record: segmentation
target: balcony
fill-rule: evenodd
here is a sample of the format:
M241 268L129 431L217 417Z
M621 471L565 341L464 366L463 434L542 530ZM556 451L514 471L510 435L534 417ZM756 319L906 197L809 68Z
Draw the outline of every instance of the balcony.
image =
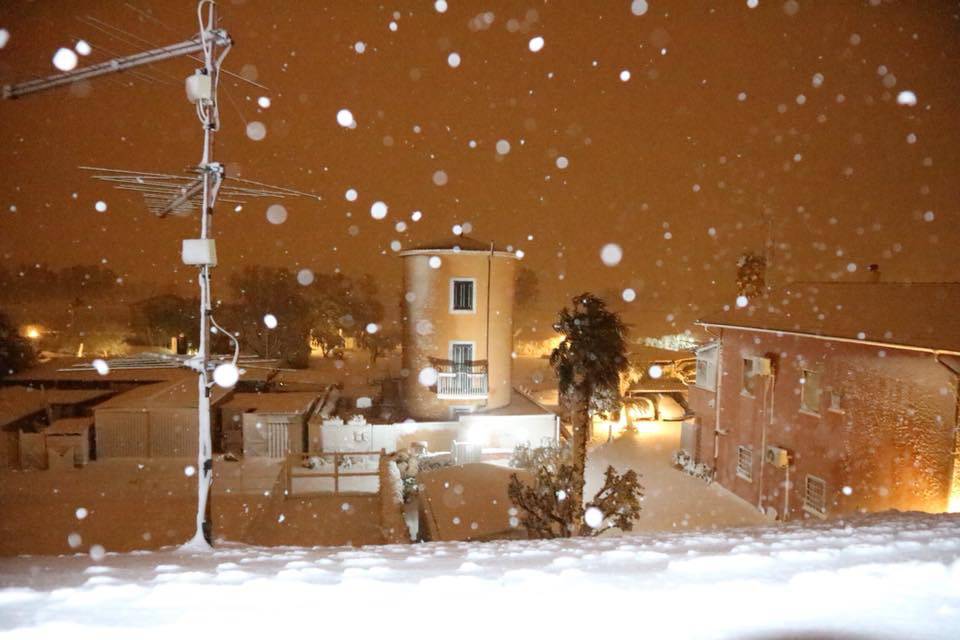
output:
M431 363L438 373L436 388L437 398L441 400L465 400L484 399L488 397L488 378L486 361L454 362L447 360L432 360Z

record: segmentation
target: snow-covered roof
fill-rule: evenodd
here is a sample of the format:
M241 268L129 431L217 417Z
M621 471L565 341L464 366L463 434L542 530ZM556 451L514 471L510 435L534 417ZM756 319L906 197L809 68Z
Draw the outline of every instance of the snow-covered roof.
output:
M496 255L508 257L517 257L502 247L464 235L461 235L422 244L402 251L397 255L404 256L425 253L470 252L478 252L489 253L492 249Z
M771 293L768 297L751 300L746 307L739 308L731 304L729 309L702 319L698 323L708 326L746 328L854 340L872 343L960 353L960 283L929 283L840 282L836 283L799 283Z
M93 417L81 417L77 418L65 418L54 421L54 423L43 432L47 435L85 435L89 430L93 423Z
M197 380L195 376L191 376L187 379L170 382L162 382L141 386L120 394L96 407L96 411L107 410L198 408L198 402ZM215 406L231 391L215 385L211 388L211 404Z
M187 376L195 378L196 374L186 369L172 368L113 369L105 376L92 369L65 371L61 370L77 365L89 365L94 358L83 358L68 357L64 358L54 358L28 370L10 376L7 380L34 383L73 381L95 383L130 382L153 382L173 380Z
M421 524L425 536L434 541L449 540L476 540L522 536L522 531L511 525L512 504L506 492L512 474L516 474L526 483L532 482L529 472L485 463L474 463L460 466L447 467L420 473L418 480L421 487L420 496L423 513Z
M111 395L110 391L93 389L89 390L55 389L43 390L20 386L0 387L0 426L11 424L29 416L44 411L48 405L73 405L92 401Z
M667 349L642 345L631 345L629 349L628 357L631 362L643 363L656 362L675 362L680 360L693 359L696 355L690 351L683 351Z
M522 393L514 389L511 394L511 400L509 404L498 408L478 411L472 414L465 414L461 415L461 419L473 416L524 416L548 414L552 416L553 412L539 404Z
M316 400L322 395L315 392L275 392L273 393L235 393L231 399L223 404L222 408L237 409L245 411L251 410L260 413L304 414L308 412Z

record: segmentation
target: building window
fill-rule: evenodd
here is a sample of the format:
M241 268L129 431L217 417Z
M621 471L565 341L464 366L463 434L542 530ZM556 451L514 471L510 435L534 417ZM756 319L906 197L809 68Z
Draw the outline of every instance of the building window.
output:
M759 377L755 374L754 359L750 357L742 359L741 393L751 397L755 397L757 388L759 385Z
M450 308L452 312L469 313L475 311L475 279L451 279L451 304Z
M752 481L752 475L753 453L751 448L746 446L738 446L736 475L741 478L748 481Z
M711 345L698 350L696 356L696 386L710 391L715 391L716 387L718 356L719 349L717 345Z
M803 370L803 377L801 381L801 410L811 413L819 415L820 411L820 404L822 392L821 383L821 372L809 370Z
M844 395L842 390L832 389L829 395L829 409L834 412L840 413L844 413Z
M804 488L804 501L803 508L807 512L822 518L826 516L826 484L824 480L815 476L807 475Z

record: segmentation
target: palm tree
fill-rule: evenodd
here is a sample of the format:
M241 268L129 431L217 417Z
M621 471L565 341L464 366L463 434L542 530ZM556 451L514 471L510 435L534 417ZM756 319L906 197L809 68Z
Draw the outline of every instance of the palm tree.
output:
M620 375L628 369L626 346L627 328L616 313L608 310L603 300L587 292L572 299L572 309L563 308L554 329L565 337L551 354L550 362L556 373L562 400L570 410L573 427L572 461L574 470L570 498L575 502L570 505L575 521L570 524L576 530L582 529L586 452L592 413L616 410L620 404Z

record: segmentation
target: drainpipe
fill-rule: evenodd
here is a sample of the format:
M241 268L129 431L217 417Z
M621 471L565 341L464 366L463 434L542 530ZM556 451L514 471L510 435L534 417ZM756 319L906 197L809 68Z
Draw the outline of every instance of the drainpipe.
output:
M491 286L492 260L494 252L494 245L492 241L490 244L490 252L488 256L487 283L486 326L486 344L485 348L486 358L489 369L490 355L489 348L490 340L489 336L490 332L490 314L491 292Z
M719 335L715 336L717 339L717 359L715 393L715 413L714 436L713 468L715 475L718 464L719 452L719 439L724 433L720 427L721 409L721 394L723 375L723 339L723 330L721 327ZM711 335L708 327L705 327L707 333Z
M491 285L492 261L494 253L494 243L490 242L490 252L488 256L487 283L486 320L485 355L487 363L487 391L488 397L486 405L489 406L490 388L490 366L491 362L490 351L490 319L491 297Z
M757 506L759 511L764 512L763 505L763 498L764 476L766 452L767 440L767 429L768 425L772 426L774 403L773 392L774 380L774 376L772 370L770 375L765 377L763 410L764 414L761 424L761 456L760 469L758 483L758 501Z
M785 468L785 480L784 503L784 507L781 520L786 523L789 519L789 506L790 482L790 475L789 470L790 466L789 455L788 458L787 465Z

